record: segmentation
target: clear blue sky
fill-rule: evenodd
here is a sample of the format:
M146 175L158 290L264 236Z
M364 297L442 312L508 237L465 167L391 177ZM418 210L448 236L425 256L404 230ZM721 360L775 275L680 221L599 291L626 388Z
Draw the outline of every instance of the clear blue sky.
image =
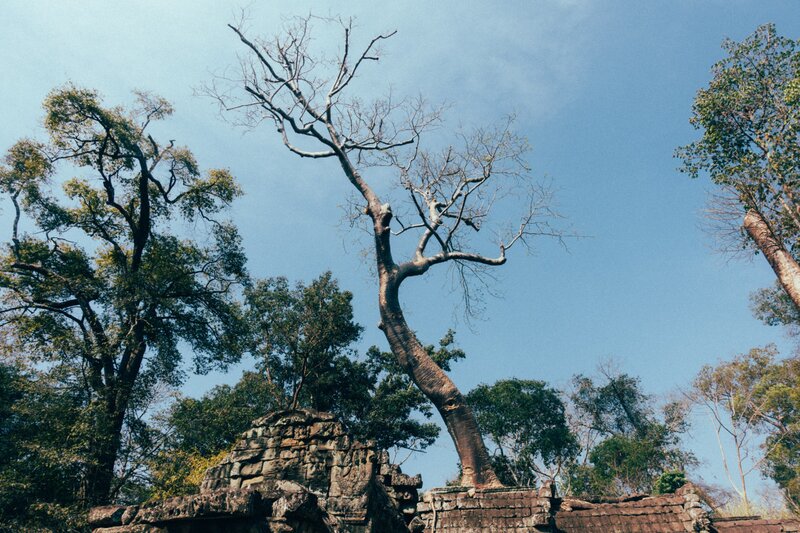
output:
M497 274L501 298L487 301L485 316L470 329L459 318L449 280L441 274L407 284L404 295L409 320L425 342L434 342L451 326L469 357L452 372L462 390L509 376L540 379L562 387L574 373L591 373L602 358L614 357L627 372L640 376L647 391L663 396L688 384L701 366L772 341L789 353L793 345L779 329L763 326L749 315L748 294L772 282L772 273L764 260L730 262L710 249L711 240L699 228L709 183L679 175L673 149L696 138L688 122L693 94L708 81L723 38L741 39L763 22L776 22L780 33L795 38L800 34L800 11L793 1L537 1L479 2L461 1L371 3L253 2L251 26L254 33L273 34L279 27L281 14L334 13L356 16L362 37L397 28L380 65L370 65L364 74L372 86L393 85L396 90L450 103L449 124L481 124L513 112L533 147L529 160L538 175L550 177L558 188L558 207L577 231L592 237L571 242L567 252L544 240L535 255L515 254ZM355 296L356 318L367 327L363 346L383 341L376 329L375 283L340 219L347 184L333 165L301 160L285 151L270 128L246 134L219 120L212 102L193 96L193 89L208 80L211 72L232 64L241 48L225 24L234 19L237 4L206 1L53 2L3 1L0 23L0 146L4 150L20 137L41 135L41 102L49 90L68 81L100 90L109 103L126 103L132 89L152 90L173 102L177 114L159 130L193 149L203 167L230 167L247 192L231 213L242 230L253 274L308 280L329 268ZM439 485L454 472L456 457L446 436L428 454L407 463L406 470L425 473L426 487ZM708 461L703 474L712 480L717 458L709 435L699 423L689 443ZM231 374L189 379L183 392L197 396L216 383L235 381L241 368Z

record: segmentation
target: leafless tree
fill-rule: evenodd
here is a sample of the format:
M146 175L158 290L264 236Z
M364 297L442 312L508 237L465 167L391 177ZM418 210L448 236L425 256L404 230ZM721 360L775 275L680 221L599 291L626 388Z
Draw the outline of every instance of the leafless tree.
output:
M304 18L290 19L281 34L268 40L249 37L242 24L229 25L246 49L235 75L216 78L206 90L227 111L239 110L238 119L250 127L271 120L287 149L303 158L334 159L356 191L372 235L379 283L380 327L399 362L439 411L454 441L462 467L462 484L472 486L499 486L473 414L459 390L443 370L435 364L405 320L398 293L403 281L424 274L436 265L453 265L465 288L489 268L504 264L509 248L528 245L531 237L543 235L561 236L551 225L550 191L534 183L524 159L528 143L512 131L513 118L497 126L459 135L458 143L438 151L425 150L420 144L420 135L441 123L441 110L428 107L422 99L397 99L391 95L369 102L351 94L354 81L368 63L379 61L381 44L395 33L379 34L356 51L352 20ZM334 57L312 51L311 23L333 24L342 31L341 47ZM385 176L389 170L395 177L401 202L392 206L375 188L375 176ZM490 256L476 250L488 244L475 239L487 231L494 228L496 252ZM405 259L398 261L391 245L408 242L409 236L414 240ZM509 213L508 204L518 204L520 197L527 200L517 220ZM505 218L506 227L493 223L498 214Z

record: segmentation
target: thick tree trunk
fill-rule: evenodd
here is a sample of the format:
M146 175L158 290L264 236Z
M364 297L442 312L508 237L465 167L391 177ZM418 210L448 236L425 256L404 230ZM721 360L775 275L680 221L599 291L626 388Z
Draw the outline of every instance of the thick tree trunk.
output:
M87 451L88 463L81 489L81 499L85 506L105 505L110 503L111 488L114 478L114 469L120 444L124 413L120 413L118 407L111 405L104 405L102 414L95 418L95 422L92 431L95 433Z
M479 487L497 487L502 486L493 469L473 412L456 386L443 370L433 361L406 322L399 303L398 286L390 272L381 273L379 302L381 317L381 328L385 335L393 353L415 384L433 404L442 417L453 440L461 463L461 485Z
M402 275L392 256L390 222L393 216L389 204L382 204L377 196L361 177L342 150L336 132L330 127L331 138L340 150L339 160L347 177L367 202L365 213L372 219L376 258L379 281L379 307L381 318L380 328L384 332L393 354L417 387L431 402L442 417L456 447L462 469L461 484L474 487L502 487L494 471L474 414L461 393L443 370L433 361L406 322L399 301L399 287L406 275ZM423 274L426 268L414 275Z
M752 209L746 213L744 220L744 228L766 258L774 271L781 285L797 307L800 308L800 266L775 235L766 221L760 213Z

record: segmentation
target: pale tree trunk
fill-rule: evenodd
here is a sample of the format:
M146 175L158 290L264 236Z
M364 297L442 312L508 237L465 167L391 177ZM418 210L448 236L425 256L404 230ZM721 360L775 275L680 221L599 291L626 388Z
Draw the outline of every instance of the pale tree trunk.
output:
M784 290L798 308L800 308L800 266L775 235L766 221L760 213L750 208L745 216L743 225L748 234L752 238L771 266Z
M428 398L440 414L455 445L461 465L461 485L481 488L502 486L493 469L474 414L464 397L450 378L431 358L405 320L399 301L399 288L404 278L401 270L391 259L389 223L392 214L384 210L379 216L373 216L379 277L379 306L381 318L380 328L384 333L393 354L421 392Z

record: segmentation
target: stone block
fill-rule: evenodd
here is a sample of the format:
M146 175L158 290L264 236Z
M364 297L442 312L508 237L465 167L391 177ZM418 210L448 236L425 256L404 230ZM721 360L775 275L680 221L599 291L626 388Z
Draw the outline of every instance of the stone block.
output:
M109 506L94 507L89 511L88 520L89 525L93 527L101 527L118 526L123 524L122 519L123 515L128 508L124 506L114 505L107 505Z

